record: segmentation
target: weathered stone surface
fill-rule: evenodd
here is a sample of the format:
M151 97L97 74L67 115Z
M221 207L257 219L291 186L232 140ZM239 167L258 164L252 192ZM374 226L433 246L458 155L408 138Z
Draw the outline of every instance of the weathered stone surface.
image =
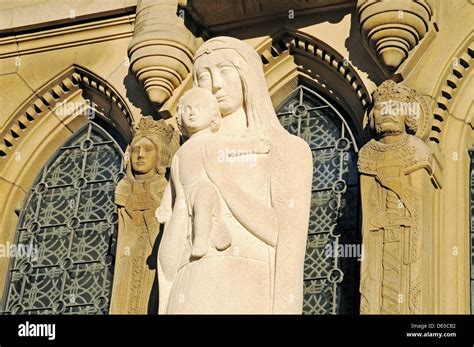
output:
M261 62L255 51L244 42L230 37L217 37L206 42L196 52L194 67L194 83L208 92L197 89L185 94L179 107L178 123L190 137L173 158L170 187L157 214L160 219L167 222L159 252L160 313L302 313L303 268L309 213L312 171L311 153L307 144L282 128L276 117L265 82Z
M374 51L382 62L391 70L395 70L408 56L410 52L428 32L431 19L433 15L433 11L427 1L423 0L416 1L410 0L383 1L367 0L359 0L357 4L359 21L363 33L367 41L368 46Z
M125 163L126 176L118 183L115 193L115 201L119 209L119 223L118 242L116 254L115 277L110 312L118 314L147 314L149 301L157 267L149 260L158 234L159 226L153 214L161 201L162 195L168 182L165 175L171 157L174 129L163 122L147 118L142 118L135 133L134 138L126 154Z
M374 93L374 108L369 117L369 124L374 133L375 138L368 142L360 151L358 165L361 176L361 188L363 219L362 233L363 237L363 258L361 268L361 313L384 314L417 314L429 312L429 307L423 304L423 295L428 296L426 286L430 279L423 271L423 263L428 263L431 255L423 251L423 243L429 242L430 232L430 215L425 212L431 200L433 187L430 182L433 164L433 152L416 134L422 117L418 99L414 90L401 87L389 79L382 84Z

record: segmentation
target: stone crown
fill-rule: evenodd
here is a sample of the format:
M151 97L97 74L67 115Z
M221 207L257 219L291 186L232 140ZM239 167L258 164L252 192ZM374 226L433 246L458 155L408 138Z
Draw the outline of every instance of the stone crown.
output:
M416 102L416 94L415 90L408 88L403 87L392 80L387 80L382 83L373 93L373 99L374 103L384 101L395 100L405 102Z
M142 117L137 127L135 125L134 134L135 137L141 137L150 136L156 138L158 138L166 144L170 143L173 137L174 129L163 120L156 121L149 117Z

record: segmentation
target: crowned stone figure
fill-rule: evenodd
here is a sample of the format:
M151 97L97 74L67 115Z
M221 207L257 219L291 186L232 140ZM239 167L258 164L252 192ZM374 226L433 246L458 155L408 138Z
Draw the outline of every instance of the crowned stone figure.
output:
M156 121L150 118L144 117L140 121L133 138L124 158L125 176L118 184L115 191L115 201L119 210L119 227L112 300L110 312L121 314L147 314L149 299L155 278L156 268L152 263L150 256L159 232L159 225L154 215L156 209L160 204L162 196L168 182L165 176L166 170L170 163L170 158L177 142L177 135L172 127L166 124L164 120Z
M428 190L432 169L432 153L429 147L418 135L421 125L426 129L425 118L430 115L423 114L420 96L413 90L401 86L393 81L389 80L382 83L373 94L374 107L369 116L369 124L374 136L360 151L358 165L361 183L363 224L362 228L363 240L363 258L361 266L361 313L384 314L413 314L426 312L427 308L423 306L423 288L429 282L421 276L429 258L429 252L424 251L423 244L428 245L429 231L429 216L422 210L423 202L429 199Z

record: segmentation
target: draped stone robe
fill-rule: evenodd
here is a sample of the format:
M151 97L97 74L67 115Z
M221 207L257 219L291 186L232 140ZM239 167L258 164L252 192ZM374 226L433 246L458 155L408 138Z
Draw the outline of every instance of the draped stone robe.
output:
M222 145L217 141L209 141L201 156L209 178L218 189L222 214L218 217L223 220L231 234L233 244L223 252L212 250L198 260L190 258L191 247L192 223L186 199L185 189L179 181L179 163L173 158L170 186L162 200L170 199L173 209L170 219L166 224L159 251L159 261L160 313L301 313L303 294L303 266L309 207L309 188L311 184L311 153L308 147L301 139L279 130L269 134L272 144L270 153L259 155L255 166L219 162L216 156ZM293 162L296 157L301 160L296 166ZM293 215L293 225L289 224Z
M149 179L139 180L127 177L118 183L115 193L115 200L119 210L119 227L114 278L110 313L125 314L147 314L150 295L155 278L156 266L150 265L156 261L150 258L159 230L159 226L154 214L161 201L162 196L168 182L164 175L158 174Z
M384 314L394 314L423 313L422 289L423 285L422 267L429 257L422 257L423 242L429 238L429 219L420 208L424 199L428 198L427 192L430 182L432 163L431 151L418 137L407 135L398 143L388 145L372 140L362 148L359 154L359 168L361 183L363 223L362 227L363 247L363 258L361 266L361 313Z

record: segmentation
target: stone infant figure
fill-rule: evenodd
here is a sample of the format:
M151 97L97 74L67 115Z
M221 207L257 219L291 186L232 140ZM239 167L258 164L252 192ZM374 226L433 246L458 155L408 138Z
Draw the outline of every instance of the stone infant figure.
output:
M223 251L231 246L232 241L231 234L223 221L223 211L222 204L225 204L213 182L209 179L202 159L204 155L213 159L216 163L222 160L222 148L238 148L237 154L231 152L228 156L251 155L268 153L270 149L270 144L265 138L253 139L243 142L228 136L219 135L218 131L222 120L217 101L212 93L206 89L194 87L181 97L178 108L177 123L182 133L189 138L178 150L172 160L172 179L174 183L177 196L181 196L186 200L192 222L192 246L191 257L200 258L206 255L211 245L219 251Z

